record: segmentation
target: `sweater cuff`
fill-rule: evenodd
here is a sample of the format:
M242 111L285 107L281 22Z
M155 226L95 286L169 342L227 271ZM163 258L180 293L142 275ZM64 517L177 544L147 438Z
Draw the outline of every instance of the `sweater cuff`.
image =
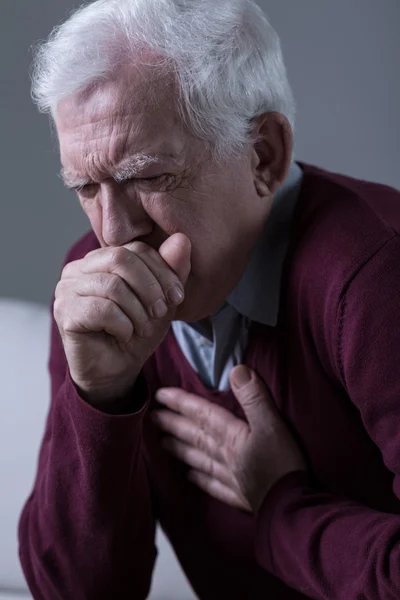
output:
M273 561L273 544L270 533L272 521L278 508L281 508L289 495L291 496L299 490L299 488L310 487L312 482L310 474L305 471L295 471L287 474L276 482L266 496L259 509L256 515L256 555L259 562L272 574L276 573Z
M145 411L148 406L150 399L150 395L146 380L142 373L140 373L134 385L124 398L118 398L118 405L122 407L123 405L123 410L116 412L112 411L113 406L111 404L111 410L101 409L93 406L82 397L78 388L72 378L69 369L67 369L66 381L66 385L73 388L73 394L75 398L89 407L96 412L105 415L119 417L137 415Z
M68 370L66 377L57 399L58 413L71 424L78 438L90 438L95 444L108 443L124 445L133 443L135 431L141 430L142 420L150 404L151 396L144 376L140 375L132 391L131 404L132 410L131 414L114 415L103 412L92 406L81 398Z

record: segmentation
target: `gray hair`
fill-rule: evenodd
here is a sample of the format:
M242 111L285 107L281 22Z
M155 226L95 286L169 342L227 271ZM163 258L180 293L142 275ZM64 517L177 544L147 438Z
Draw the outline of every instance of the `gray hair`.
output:
M157 67L163 75L173 74L178 84L178 111L185 126L197 137L209 142L217 158L224 159L241 150L252 140L252 121L265 112L277 111L283 114L294 128L295 105L285 68L279 38L259 6L251 0L97 0L81 7L51 33L48 40L39 45L35 56L32 75L32 96L42 112L50 113L54 120L57 104L64 98L84 90L103 81L122 64L145 64L146 51L157 57Z

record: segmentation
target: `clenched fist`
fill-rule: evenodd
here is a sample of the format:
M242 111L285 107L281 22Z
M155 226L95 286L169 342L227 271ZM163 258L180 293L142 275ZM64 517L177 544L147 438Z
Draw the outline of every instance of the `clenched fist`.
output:
M157 251L143 242L133 242L123 247L112 247L97 249L87 254L85 258L66 264L61 279L56 288L54 314L62 339L71 376L85 400L98 407L106 407L125 395L132 387L144 364L163 340L174 317L177 307L184 299L184 288L191 269L190 259L191 249L190 241L185 235L177 233L168 238Z

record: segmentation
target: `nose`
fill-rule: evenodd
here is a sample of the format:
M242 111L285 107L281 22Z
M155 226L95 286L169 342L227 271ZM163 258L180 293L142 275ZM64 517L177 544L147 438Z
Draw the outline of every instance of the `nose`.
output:
M130 189L129 192L120 184L114 181L101 183L102 228L102 237L107 246L118 247L133 241L137 238L150 235L154 227L154 223L144 209L141 202L138 194Z

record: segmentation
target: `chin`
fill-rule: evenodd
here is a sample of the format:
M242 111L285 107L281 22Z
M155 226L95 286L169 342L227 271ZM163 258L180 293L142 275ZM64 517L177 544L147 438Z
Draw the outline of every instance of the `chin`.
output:
M193 304L185 301L182 305L178 307L174 320L184 321L189 323L193 323L199 321L208 317L215 311L211 310L202 310L197 306L193 306Z
M211 294L201 294L197 291L194 292L187 294L185 301L178 308L174 320L178 320L192 323L200 321L209 317L220 307L224 300L220 298L210 298Z
M209 317L219 309L229 295L232 287L227 285L227 282L220 277L218 281L216 277L204 279L196 279L191 273L185 287L185 292L186 296L184 301L178 308L174 320L184 321L188 323L194 323L200 321ZM214 284L217 280L219 285Z

